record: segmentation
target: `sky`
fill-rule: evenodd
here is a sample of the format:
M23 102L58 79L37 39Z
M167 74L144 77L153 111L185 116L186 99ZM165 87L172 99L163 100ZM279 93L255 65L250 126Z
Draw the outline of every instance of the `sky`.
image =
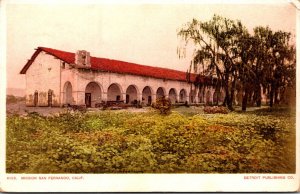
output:
M179 59L177 49L181 42L177 34L178 29L194 18L207 22L215 14L232 19L239 19L250 31L256 26L268 26L272 29L290 32L295 35L296 27L296 8L290 3L283 1L266 4L243 3L233 4L177 3L157 3L153 4L139 3L124 3L102 4L98 3L78 4L63 3L49 4L37 3L33 4L10 1L6 5L6 66L7 88L25 88L25 76L18 74L38 46L48 47L71 52L78 50L88 50L92 56L114 59L146 65L162 67L186 71L190 63L192 52L187 53L186 59Z

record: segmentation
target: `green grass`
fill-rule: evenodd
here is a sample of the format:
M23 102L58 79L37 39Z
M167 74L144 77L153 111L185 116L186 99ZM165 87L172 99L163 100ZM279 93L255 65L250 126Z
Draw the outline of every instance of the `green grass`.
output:
M94 113L65 113L58 116L42 116L33 114L23 117L16 115L7 116L7 154L6 169L8 173L295 173L295 113L287 108L275 109L261 109L242 113L232 112L228 114L204 114L201 107L189 108L181 107L172 110L171 114L164 116L153 111L137 113L122 111L105 111Z

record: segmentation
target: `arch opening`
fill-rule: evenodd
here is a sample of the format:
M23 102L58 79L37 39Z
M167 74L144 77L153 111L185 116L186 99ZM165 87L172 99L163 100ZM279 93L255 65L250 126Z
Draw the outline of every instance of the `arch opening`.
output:
M138 98L138 94L137 89L134 85L130 85L130 87L129 85L126 91L126 104L132 104L137 102Z
M85 105L88 107L95 107L96 104L101 102L102 93L101 90L100 86L95 82L91 82L87 84L85 91Z
M144 87L144 88L142 92L142 102L148 106L150 106L152 103L152 89L148 86Z
M110 101L121 101L123 100L122 95L121 88L118 84L114 83L115 84L111 84L108 88L107 95L107 100Z
M159 87L157 90L156 94L156 98L160 98L164 96L165 96L165 91L163 87Z
M64 84L64 88L63 103L66 104L71 104L73 103L72 90L72 84L68 81Z
M187 100L187 93L185 89L183 89L180 91L179 98L179 102L181 103L185 103Z
M169 99L170 99L172 104L176 103L177 101L177 97L176 90L173 88L172 87L169 91Z

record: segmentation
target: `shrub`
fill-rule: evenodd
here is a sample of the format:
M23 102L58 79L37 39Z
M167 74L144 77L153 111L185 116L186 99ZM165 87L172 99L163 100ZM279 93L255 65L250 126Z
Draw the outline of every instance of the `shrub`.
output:
M170 99L165 97L166 96L162 96L162 97L156 99L156 103L153 103L152 106L154 108L158 110L159 110L160 114L164 114L165 115L170 113L171 109L171 101Z

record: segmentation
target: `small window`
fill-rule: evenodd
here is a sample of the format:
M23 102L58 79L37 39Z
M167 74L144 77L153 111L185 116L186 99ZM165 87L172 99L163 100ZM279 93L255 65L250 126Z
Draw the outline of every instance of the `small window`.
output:
M65 69L65 62L62 62L62 68Z

